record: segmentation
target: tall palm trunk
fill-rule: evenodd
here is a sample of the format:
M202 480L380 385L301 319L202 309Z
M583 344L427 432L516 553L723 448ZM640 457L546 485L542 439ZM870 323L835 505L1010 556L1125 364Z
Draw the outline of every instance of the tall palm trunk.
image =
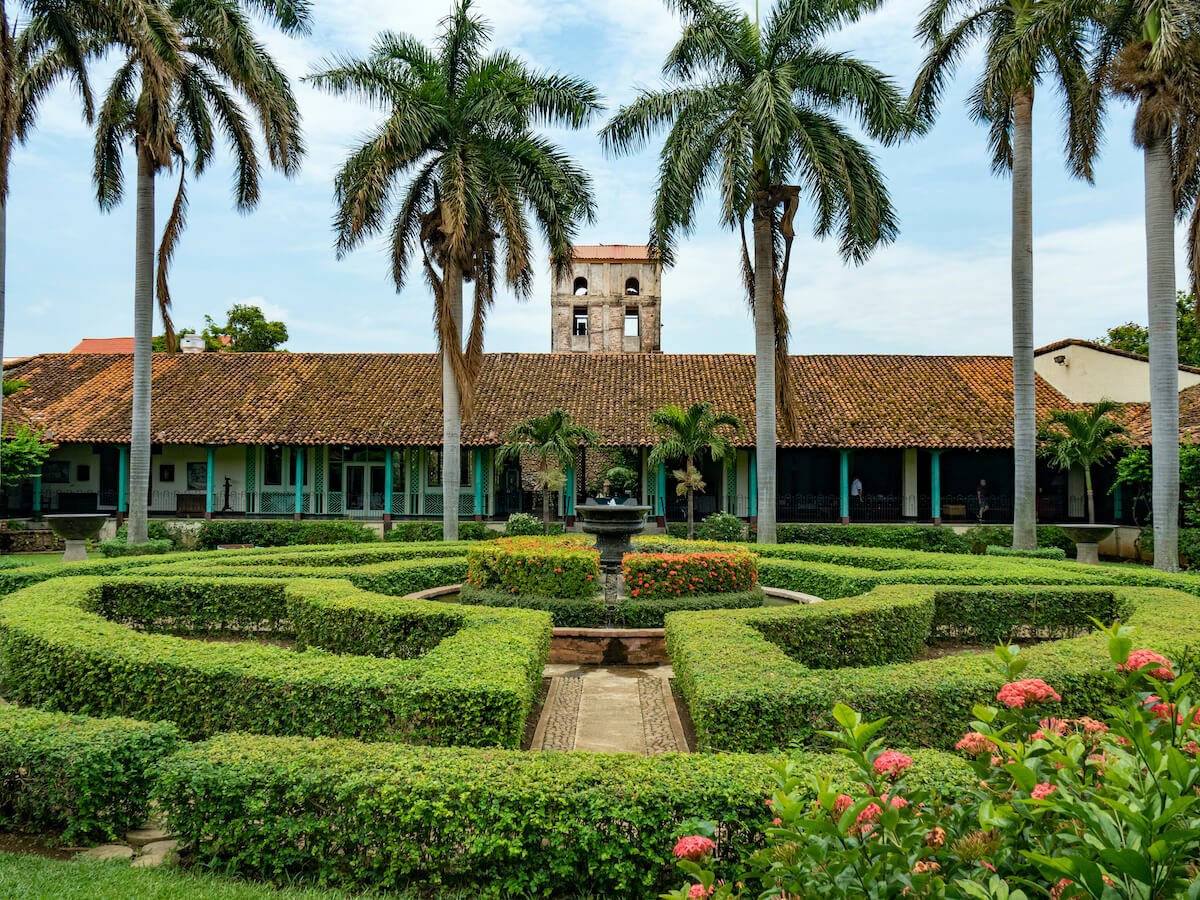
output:
M1033 331L1032 125L1033 92L1031 88L1016 93L1014 98L1011 277L1012 299L1014 445L1014 469L1013 548L1021 550L1036 549L1036 415Z
M776 543L776 445L777 441L775 355L776 333L774 311L774 272L771 221L768 209L756 202L753 215L754 251L754 288L756 443L758 497L757 520L757 540L761 543Z
M6 197L0 188L0 371L2 371L2 366L4 343L5 309L6 259ZM0 462L0 497L8 493L3 486L2 462ZM3 432L3 403L0 399L0 440L2 440ZM35 488L40 487L40 483L35 483Z
M689 541L695 539L694 518L694 491L692 487L692 457L687 457L685 472L688 479L687 500L687 532Z
M443 436L443 540L456 541L458 537L459 495L461 479L461 415L460 394L448 353L442 353ZM460 342L462 337L463 309L463 278L460 266L451 253L447 257L442 289L447 293L447 300Z
M551 492L548 479L549 471L549 462L544 462L542 468L542 502L544 534L548 536L550 532L551 516Z
M1083 466L1085 485L1085 489L1089 524L1095 524L1095 503L1091 467L1088 463Z
M147 149L139 146L136 197L134 300L134 350L131 440L129 458L128 498L129 518L127 540L129 544L145 543L147 539L148 504L151 446L151 394L155 227L154 215L155 165Z
M1179 435L1177 317L1174 260L1174 197L1169 146L1164 136L1145 143L1144 152L1151 413L1154 566L1163 571L1178 571Z

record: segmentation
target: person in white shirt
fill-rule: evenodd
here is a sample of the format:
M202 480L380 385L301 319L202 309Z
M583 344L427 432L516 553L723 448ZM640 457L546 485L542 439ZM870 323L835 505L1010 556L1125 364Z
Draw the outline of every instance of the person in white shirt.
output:
M852 479L850 487L850 496L852 505L857 513L861 513L864 497L863 484L859 477L855 474Z

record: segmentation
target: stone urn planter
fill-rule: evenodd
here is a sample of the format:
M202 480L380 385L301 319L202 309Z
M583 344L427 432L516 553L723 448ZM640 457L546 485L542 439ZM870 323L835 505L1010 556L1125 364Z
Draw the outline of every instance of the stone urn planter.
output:
M86 561L86 542L96 537L107 518L107 514L47 514L43 517L54 533L65 541L65 550L62 558L64 562Z
M1082 564L1099 565L1098 545L1112 534L1116 527L1112 525L1088 524L1090 525L1062 525L1063 530L1071 540L1075 541L1077 552L1077 561Z

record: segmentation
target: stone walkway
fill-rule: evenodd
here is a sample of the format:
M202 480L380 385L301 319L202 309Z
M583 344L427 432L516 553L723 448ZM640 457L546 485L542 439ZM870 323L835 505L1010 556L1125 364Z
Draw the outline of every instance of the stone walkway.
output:
M532 742L533 750L579 750L602 753L656 754L670 752L687 752L688 748L668 680L672 674L671 666L632 667L628 666L607 667L563 664L546 666L545 674L551 681L545 705Z

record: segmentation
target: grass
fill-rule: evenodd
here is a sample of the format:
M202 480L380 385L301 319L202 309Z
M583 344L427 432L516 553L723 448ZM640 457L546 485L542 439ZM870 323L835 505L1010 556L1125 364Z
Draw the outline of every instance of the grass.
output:
M35 856L22 856L0 853L0 896L8 900L347 900L351 895L331 890L282 888L218 878L210 875L187 874L167 869L134 869L127 864L90 861L58 861ZM357 894L357 898L376 896ZM403 894L390 897L405 898Z
M0 554L0 560L8 560L20 565L50 565L61 563L62 551L55 551L51 552ZM98 559L103 557L97 552L91 550L88 554L88 559Z

